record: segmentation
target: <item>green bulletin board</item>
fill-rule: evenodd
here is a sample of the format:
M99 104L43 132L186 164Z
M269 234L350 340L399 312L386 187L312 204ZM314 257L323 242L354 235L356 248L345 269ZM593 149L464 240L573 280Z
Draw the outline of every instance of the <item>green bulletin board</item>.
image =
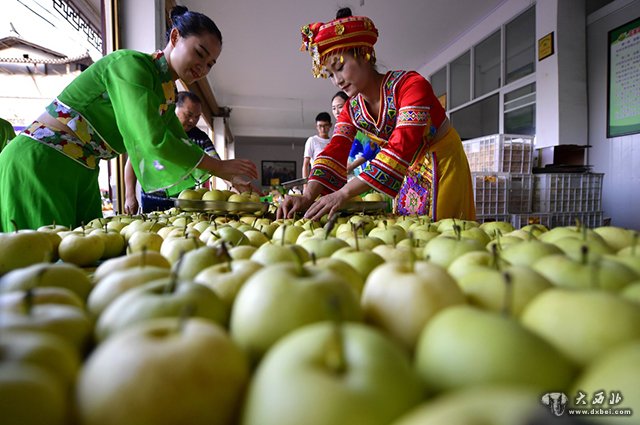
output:
M640 132L640 17L610 31L608 35L608 96L607 137L611 138Z

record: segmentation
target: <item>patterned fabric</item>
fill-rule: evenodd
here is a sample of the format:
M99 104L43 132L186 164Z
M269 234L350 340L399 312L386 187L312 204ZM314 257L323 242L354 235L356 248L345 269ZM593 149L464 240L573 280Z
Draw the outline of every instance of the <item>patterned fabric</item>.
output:
M373 188L392 197L396 197L396 211L402 214L426 214L437 217L475 218L475 213L469 168L460 140L455 131L450 131L442 140L435 140L437 131L446 119L445 112L427 81L416 72L390 71L385 75L381 89L380 116L374 118L368 111L363 97L359 94L349 99L338 118L337 128L345 127L348 131L335 132L330 143L323 152L323 156L339 164L346 164L352 140L349 136L359 130L379 146L380 152L371 160L357 177ZM328 192L338 190L343 186L346 177L340 168L324 166L319 173L311 172L310 180L320 182ZM448 182L444 191L442 181ZM447 167L439 166L443 160Z
M351 16L331 21L327 23L312 23L301 27L301 34L303 43L300 50L309 52L312 58L312 72L315 78L321 77L326 78L326 73L324 69L324 62L329 54L343 52L349 50L359 52L368 60L375 55L373 47L378 37L378 32L373 22L369 18L361 16Z

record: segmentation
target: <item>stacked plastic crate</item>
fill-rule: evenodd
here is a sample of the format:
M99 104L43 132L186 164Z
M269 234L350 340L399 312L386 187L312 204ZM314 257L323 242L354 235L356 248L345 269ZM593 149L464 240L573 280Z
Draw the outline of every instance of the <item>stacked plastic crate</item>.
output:
M500 134L464 141L463 145L470 164L476 206L477 220L481 222L490 221L509 221L517 228L530 224L538 223L550 227L572 225L579 221L589 227L596 227L602 225L601 199L603 174L554 173L550 174L532 174L534 140L533 136Z
M472 180L476 206L477 221L481 222L488 221L511 221L512 214L526 213L532 210L532 190L533 180L532 169L534 144L532 136L497 134L469 140L463 142L464 149L467 156L472 174Z

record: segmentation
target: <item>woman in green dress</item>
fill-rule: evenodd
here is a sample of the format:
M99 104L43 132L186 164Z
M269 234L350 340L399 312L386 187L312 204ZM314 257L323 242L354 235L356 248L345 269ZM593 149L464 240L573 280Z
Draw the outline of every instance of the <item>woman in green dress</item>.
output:
M74 226L101 216L101 199L98 184L99 160L112 158L126 152L143 189L148 192L164 189L171 195L208 178L210 174L232 181L245 176L251 179L258 177L255 166L250 160L218 160L207 155L188 138L174 111L176 94L175 80L179 79L189 84L206 77L220 54L222 47L222 36L214 22L204 15L179 6L172 10L172 27L168 34L168 42L164 50L149 54L128 50L119 50L100 59L71 82L37 120L11 142L0 154L0 232L12 230L11 220L15 221L19 228L34 228L54 222Z

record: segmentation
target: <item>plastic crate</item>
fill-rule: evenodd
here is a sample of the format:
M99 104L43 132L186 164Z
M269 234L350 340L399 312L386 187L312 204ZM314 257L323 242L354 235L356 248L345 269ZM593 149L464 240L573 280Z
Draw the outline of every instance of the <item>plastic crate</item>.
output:
M482 215L478 214L476 215L476 219L475 221L482 224L482 223L489 222L509 222L510 220L510 215L506 214L492 214Z
M541 213L527 212L529 213L511 214L510 221L514 228L519 229L527 225L532 224L540 224L545 226L548 228L552 227L552 213Z
M596 211L592 212L581 212L559 213L552 214L551 221L551 227L571 226L575 226L577 220L584 226L591 228L599 227L603 225L603 211Z
M497 134L469 140L463 142L463 147L468 159L471 172L493 172L498 173L502 172L509 173L530 174L532 169L534 145L534 137L526 135Z
M598 173L551 173L534 175L532 207L533 211L559 213L600 211L602 200L602 187L604 174Z
M532 211L533 181L533 174L509 174L509 186L508 209L508 213L526 213Z
M476 210L476 216L495 215L508 215L509 175L505 173L496 173L492 174L482 173L472 173L472 180Z

